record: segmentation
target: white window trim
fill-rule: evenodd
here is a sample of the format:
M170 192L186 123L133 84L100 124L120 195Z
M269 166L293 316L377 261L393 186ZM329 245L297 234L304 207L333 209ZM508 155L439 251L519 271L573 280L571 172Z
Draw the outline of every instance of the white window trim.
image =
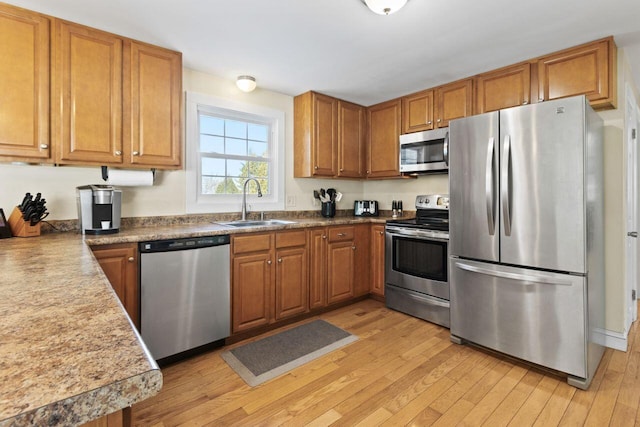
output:
M252 194L247 196L248 211L265 211L284 210L285 160L284 150L285 144L285 113L274 109L192 92L186 92L186 145L185 149L186 157L186 213L206 213L241 212L242 194L226 195L215 196L215 201L211 201L212 197L199 197L199 169L198 158L199 140L198 111L202 110L214 112L218 110L230 110L241 114L258 116L272 120L272 147L270 147L271 175L271 194L260 198Z

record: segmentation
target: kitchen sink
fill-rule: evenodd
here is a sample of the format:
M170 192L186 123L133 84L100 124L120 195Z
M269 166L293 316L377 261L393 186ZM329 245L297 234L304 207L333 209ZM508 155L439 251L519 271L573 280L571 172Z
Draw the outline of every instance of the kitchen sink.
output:
M291 224L295 224L295 221L281 220L271 219L273 220L240 220L225 222L217 222L217 224L228 226L243 228L248 227L254 227L277 226Z

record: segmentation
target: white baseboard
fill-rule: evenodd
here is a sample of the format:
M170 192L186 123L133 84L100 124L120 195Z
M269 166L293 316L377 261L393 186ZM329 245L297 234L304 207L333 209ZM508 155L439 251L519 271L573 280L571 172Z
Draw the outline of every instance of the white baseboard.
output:
M594 329L592 338L594 342L616 350L626 352L628 345L628 338L627 340L628 330L622 333L603 329Z

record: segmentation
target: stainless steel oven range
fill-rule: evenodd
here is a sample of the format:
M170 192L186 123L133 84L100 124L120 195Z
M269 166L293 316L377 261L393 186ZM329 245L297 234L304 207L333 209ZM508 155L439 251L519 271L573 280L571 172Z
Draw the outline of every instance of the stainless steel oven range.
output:
M416 218L408 220L391 220L386 223L385 272L385 297L387 307L446 327L450 327L450 314L448 272L449 215L449 195L418 195L416 199Z

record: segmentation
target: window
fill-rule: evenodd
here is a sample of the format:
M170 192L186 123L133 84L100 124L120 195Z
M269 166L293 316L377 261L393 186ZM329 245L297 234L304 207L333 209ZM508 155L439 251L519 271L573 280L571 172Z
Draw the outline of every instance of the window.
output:
M263 196L258 199L256 182L251 180L247 187L248 200L251 210L284 210L284 113L259 106L249 105L193 93L187 93L187 177L186 182L187 188L186 209L187 213L221 212L233 212L241 210L241 201L244 184L247 179L254 178L259 182Z

